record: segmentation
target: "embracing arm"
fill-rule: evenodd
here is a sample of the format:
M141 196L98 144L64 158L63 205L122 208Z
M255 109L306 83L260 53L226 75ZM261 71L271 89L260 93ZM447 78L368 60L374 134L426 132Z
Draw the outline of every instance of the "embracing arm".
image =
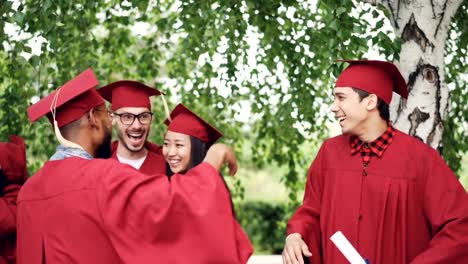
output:
M104 161L113 163L95 165L98 180L97 201L99 208L101 220L110 239L124 262L129 263L148 263L157 259L162 263L170 263L181 254L188 250L192 251L193 245L197 243L204 243L207 252L201 251L199 256L192 255L193 262L207 263L210 257L214 258L236 248L225 246L235 240L221 231L232 229L232 212L230 208L230 201L227 197L224 183L219 175L219 170L223 163L229 163L231 172L235 173L236 165L232 151L229 147L222 145L212 146L204 162L189 170L184 175L174 174L169 182L166 175L145 175L115 161Z

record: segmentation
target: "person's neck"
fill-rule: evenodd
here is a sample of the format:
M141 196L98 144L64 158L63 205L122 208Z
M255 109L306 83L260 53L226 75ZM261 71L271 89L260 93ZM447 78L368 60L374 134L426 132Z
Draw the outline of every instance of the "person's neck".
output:
M84 151L85 151L95 158L97 149L94 146L89 140L79 138L73 138L68 140L82 147Z
M136 152L129 151L123 144L119 141L117 149L117 154L121 157L128 159L134 160L142 158L146 156L148 151L144 146L140 151Z
M80 126L79 128L71 130L64 131L62 132L62 136L67 140L80 146L81 146L82 149L95 158L97 153L97 146L93 143L93 139L92 135L94 135L86 128L88 127Z
M359 134L356 135L361 141L366 142L372 142L378 138L385 132L388 127L388 125L386 121L380 118L377 120L373 120L366 125Z

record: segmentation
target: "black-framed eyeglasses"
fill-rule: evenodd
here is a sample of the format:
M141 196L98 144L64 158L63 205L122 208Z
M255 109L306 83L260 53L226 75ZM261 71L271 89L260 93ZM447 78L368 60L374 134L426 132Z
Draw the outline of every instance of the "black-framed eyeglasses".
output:
M143 112L139 114L125 113L115 113L114 111L113 115L119 116L121 123L125 125L131 125L134 123L135 117L142 125L146 125L151 123L153 113L151 112Z

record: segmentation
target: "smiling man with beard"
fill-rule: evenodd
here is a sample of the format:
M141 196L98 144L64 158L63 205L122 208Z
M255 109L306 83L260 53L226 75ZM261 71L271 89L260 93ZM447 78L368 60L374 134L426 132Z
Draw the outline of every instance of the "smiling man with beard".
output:
M224 162L229 165L231 176L237 171L237 164L232 149L222 144L216 144L211 147L202 163L186 172L183 176L176 174L171 177L171 182L165 174L146 175L113 159L96 158L101 155L105 157L111 133L111 120L103 99L95 89L98 83L90 68L27 109L31 123L46 115L53 125L55 133L60 144L55 154L22 187L17 200L17 264L59 263L116 264L125 263L186 263L189 258L191 263L213 263L240 264L237 260L238 253L232 245L236 240L235 234L225 232L233 227L227 219L232 219L229 199L225 199L226 189L219 173ZM204 247L192 247L195 241ZM180 226L191 226L185 230Z
M111 108L113 112L113 123L117 131L118 136L118 140L112 144L112 157L120 161L133 167L146 174L165 173L165 162L162 153L161 147L147 140L150 130L152 120L151 103L149 97L156 95L161 95L160 91L137 81L125 80L112 83L101 88L98 91L103 98L111 103Z

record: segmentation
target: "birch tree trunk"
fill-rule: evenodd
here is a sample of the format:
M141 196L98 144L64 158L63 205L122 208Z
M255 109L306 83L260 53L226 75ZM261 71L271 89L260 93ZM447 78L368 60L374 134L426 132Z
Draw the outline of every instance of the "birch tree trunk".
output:
M444 52L450 21L463 0L365 0L373 5L382 4L390 13L390 19L396 35L401 38L402 43L399 63L395 61L408 84L409 93L408 100L405 101L395 95L391 105L391 117L396 127L421 140L441 152L442 146L442 140L443 126L442 121L446 116L449 104L449 91L444 79Z

